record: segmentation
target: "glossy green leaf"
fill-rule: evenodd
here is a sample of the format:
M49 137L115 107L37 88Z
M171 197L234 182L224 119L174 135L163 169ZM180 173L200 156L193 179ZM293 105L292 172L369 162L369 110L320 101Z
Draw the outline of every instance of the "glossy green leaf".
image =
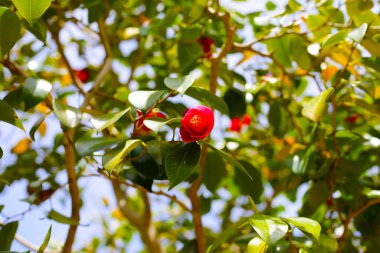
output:
M336 239L332 238L331 237L324 234L320 234L319 242L319 246L317 246L318 249L324 251L317 251L320 252L330 253L334 253L337 251L338 247L338 243Z
M50 239L52 229L52 225L50 225L49 229L46 235L45 236L44 240L37 252L38 253L43 253L47 247Z
M183 77L178 78L174 78L168 77L164 79L164 82L166 86L170 89L174 90L178 92L182 95L184 95L187 89L194 83L195 79L194 75L192 74L190 74Z
M128 99L132 106L139 109L144 110L145 110L151 107L159 100L162 95L166 93L166 91L162 90L159 90L155 91L136 91L129 94Z
M33 141L35 141L35 134L38 129L44 121L45 121L46 117L45 115L42 115L36 122L32 127L29 133L30 136Z
M222 232L214 242L208 247L207 252L208 253L216 252L214 251L222 244L228 241L230 237L237 233L238 229L246 225L249 221L249 219L244 217L245 218L241 218L235 223L226 229L222 231Z
M1 147L0 148L0 160L3 156L3 151Z
M250 179L243 171L239 170L235 170L234 181L242 194L251 196L255 201L260 201L262 193L263 193L264 189L260 171L253 166L253 165L248 162L243 160L239 160L239 162L244 168L247 173L249 173L250 177Z
M344 31L340 31L336 33L331 35L322 43L322 47L325 48L335 45L346 39L348 33Z
M312 65L311 59L309 54L307 50L307 45L306 41L303 37L295 35L291 38L291 44L290 48L292 53L292 56L299 68L306 70L310 69Z
M71 106L63 104L57 100L53 99L53 109L55 114L58 119L63 125L67 127L72 128L76 127L80 123L82 116L80 110Z
M334 90L333 88L328 88L328 89L324 91L319 95L313 98L309 101L304 104L304 107L302 111L302 115L308 118L313 121L318 122L320 121L321 117L323 114L327 105L328 101L332 94L333 94Z
M32 25L34 21L41 17L44 13L49 7L51 3L51 0L12 0L16 7L20 13L28 22L28 23Z
M24 130L23 124L11 106L10 106L5 102L2 100L0 100L0 112L1 110L0 117L0 121L2 121L15 126L23 130Z
M280 218L283 220L287 223L296 227L300 230L304 232L309 235L312 235L313 238L317 240L319 240L319 238L321 230L321 226L318 222L308 218L302 217L296 217L292 218Z
M288 231L288 226L285 222L278 218L265 215L258 214L254 214L249 220L250 223L253 228L259 235L259 236L269 244L273 244L275 243L284 237Z
M0 250L5 251L11 250L10 249L11 245L14 238L16 234L18 227L18 223L16 220L15 222L11 222L1 226L0 235Z
M168 151L166 155L165 162L165 168L170 184L169 189L171 189L183 181L190 176L198 165L200 158L201 153L201 149L200 145L195 142L189 143L182 143L178 144Z
M47 217L59 223L73 225L79 225L79 221L75 220L60 213L54 210L52 210L48 213Z
M201 142L206 145L207 145L207 147L211 149L222 158L242 171L252 180L253 180L252 176L251 175L239 162L223 151L216 148L210 144L206 142Z
M22 23L24 27L32 33L35 37L41 41L41 42L46 43L47 31L46 25L44 24L42 20L38 20L36 21L31 25L27 22L23 20L22 19Z
M42 101L48 96L52 89L52 84L47 81L43 79L31 78L27 78L23 87L23 94L25 106L25 110L28 110L32 108L38 104Z
M226 166L224 160L219 158L221 157L220 156L214 152L208 152L206 158L204 166L204 172L202 180L205 185L207 189L213 193L215 193L218 188L218 187L223 179L227 174Z
M181 73L185 74L189 72L196 64L196 63L200 57L201 57L203 52L201 47L198 42L195 42L191 43L179 43L178 46L178 56L179 64L181 69Z
M107 114L106 115L94 116L91 118L91 122L95 129L99 132L110 126L116 122L131 109L129 108L119 112Z
M363 23L361 26L355 29L350 32L349 32L347 37L356 42L360 43L363 39L366 33L368 26L366 23Z
M247 106L245 102L245 94L241 91L237 89L233 88L229 88L226 92L223 97L223 99L227 105L228 107L229 115L231 118L234 117L241 117L246 113L247 107Z
M173 124L171 123L176 123L180 122L181 118L175 118L165 121L148 120L144 120L143 123L145 126L155 132L158 132L163 126Z
M191 87L186 91L186 95L196 99L209 107L217 110L226 115L229 115L229 110L227 105L225 101L219 97L207 90L202 88L196 87Z
M368 198L372 199L375 198L380 198L380 190L371 190L365 193L365 194Z
M123 149L114 156L107 161L104 166L105 169L110 172L120 164L123 162L123 161L133 149L140 145L143 145L143 142L141 140L137 139L130 139L132 140L127 140L125 144Z
M108 137L87 137L76 140L75 145L76 150L79 155L82 156L90 155L97 151L104 150L113 146L117 145L121 141L119 139Z
M20 21L16 14L7 8L3 7L0 6L0 59L4 57L10 50L15 44L18 40L20 36L20 32L21 26Z

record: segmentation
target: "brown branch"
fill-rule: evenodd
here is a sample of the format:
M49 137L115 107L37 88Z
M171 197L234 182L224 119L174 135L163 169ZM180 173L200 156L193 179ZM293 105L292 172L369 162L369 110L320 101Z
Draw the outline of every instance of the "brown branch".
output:
M198 195L198 191L202 182L204 169L205 160L207 155L207 146L203 145L201 154L200 163L200 174L196 180L193 183L189 189L189 197L191 202L192 208L192 213L193 219L196 238L197 246L198 253L202 253L206 252L206 243L205 236L203 228L202 219L201 221L202 216L201 203L200 199Z
M338 155L340 154L340 148L337 141L336 136L336 125L337 127L336 118L336 112L337 108L335 91L332 95L331 102L332 100L332 137L335 150ZM333 87L335 90L340 83L345 71L346 71L349 65L350 60L356 46L355 42L353 42L351 48L350 53L349 55L346 63L336 79L336 80L333 85Z
M74 139L73 141L74 135L74 129L69 129L67 130L63 130L64 134L64 143L65 153L66 167L68 178L69 186L69 190L71 198L71 219L79 222L80 218L80 197L79 188L77 182L75 167L76 162L75 160ZM77 225L70 225L70 226L62 252L65 253L69 253L71 252L77 229Z
M228 52L230 52L233 46L233 42L235 34L236 28L236 26L231 25L230 14L227 12L224 13L218 12L209 7L207 10L209 14L210 14L219 18L223 21L226 33L226 38L225 42L222 47L220 52L214 57L211 58L210 81L210 92L215 93L217 88L218 68L218 66L221 60L226 56Z
M150 204L147 192L145 191L140 191L144 202L144 212L140 215L135 212L129 208L125 199L126 195L125 191L121 190L121 183L117 180L111 180L118 206L120 210L124 217L128 219L131 224L137 228L140 234L142 240L147 248L148 252L157 253L161 253L162 251L159 241L154 223L152 223L151 214Z
M355 218L361 214L370 207L375 205L380 204L380 199L375 199L368 201L368 202L356 210L354 211L349 211L349 212L345 221L343 225L344 225L344 229L342 234L340 238L338 239L339 245L337 252L338 253L339 253L343 252L345 242L347 239L348 232L349 228L348 228L351 221Z
M84 111L89 104L90 102L90 100L100 87L102 84L105 78L110 72L112 68L112 62L111 58L106 58L102 68L96 78L92 87L87 93L81 106L81 110Z
M51 31L52 37L56 44L59 52L65 64L71 78L74 84L82 95L86 94L85 93L82 88L83 84L79 79L71 66L69 61L64 52L64 49L62 43L60 42L59 35L59 31L55 32ZM47 26L48 27L49 27L48 23Z
M10 60L8 56L6 59L1 60L1 64L3 64L3 66L9 69L9 70L12 74L20 76L25 77L27 76L26 72L22 69L22 67L15 63L11 61Z

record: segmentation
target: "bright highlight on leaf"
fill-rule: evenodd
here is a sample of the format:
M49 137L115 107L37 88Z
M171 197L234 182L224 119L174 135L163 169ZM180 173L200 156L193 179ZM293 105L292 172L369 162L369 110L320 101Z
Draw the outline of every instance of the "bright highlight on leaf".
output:
M166 93L166 91L162 90L158 90L156 91L136 91L129 94L128 99L132 106L133 106L138 109L144 110L148 109L154 105L159 99L162 95Z
M328 88L328 89L324 91L319 95L311 99L310 101L306 102L302 111L302 115L308 118L313 121L318 122L320 121L321 117L323 114L329 99L335 90L332 88Z
M32 25L39 17L41 17L51 4L51 0L12 0L16 7L20 13L28 22L28 23Z
M194 83L195 79L194 75L191 74L180 78L171 78L169 77L164 79L164 82L167 87L173 90L174 90L178 91L181 95L185 95L184 94L189 87Z
M96 130L99 132L110 126L116 122L131 109L129 108L119 112L103 115L97 116L93 116L93 118L91 118L91 122Z

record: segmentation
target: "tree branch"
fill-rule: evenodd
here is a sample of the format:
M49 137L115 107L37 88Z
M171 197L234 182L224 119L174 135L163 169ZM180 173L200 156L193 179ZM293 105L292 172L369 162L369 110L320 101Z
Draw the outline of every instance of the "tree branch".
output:
M64 136L64 143L65 153L66 167L68 178L69 186L69 190L71 198L71 219L79 222L80 218L80 197L79 188L77 182L75 167L76 162L75 157L74 143L73 141L75 129L69 129L67 130L63 130ZM62 252L65 253L71 253L73 244L77 228L77 225L70 225L69 229L64 246Z
M198 195L198 191L202 182L204 169L205 160L207 155L207 146L203 145L202 150L200 161L200 174L196 180L193 183L189 189L189 196L192 206L192 213L193 219L196 238L197 246L198 253L202 253L206 252L206 242L201 218L202 218L201 202Z

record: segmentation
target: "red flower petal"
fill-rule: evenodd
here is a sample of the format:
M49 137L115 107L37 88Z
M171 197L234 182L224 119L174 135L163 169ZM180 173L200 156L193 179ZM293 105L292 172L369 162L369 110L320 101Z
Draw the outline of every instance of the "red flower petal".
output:
M199 106L192 108L188 109L181 121L181 127L180 132L182 139L186 142L197 141L205 138L210 133L213 128L214 124L214 117L213 113L211 109L205 106Z

